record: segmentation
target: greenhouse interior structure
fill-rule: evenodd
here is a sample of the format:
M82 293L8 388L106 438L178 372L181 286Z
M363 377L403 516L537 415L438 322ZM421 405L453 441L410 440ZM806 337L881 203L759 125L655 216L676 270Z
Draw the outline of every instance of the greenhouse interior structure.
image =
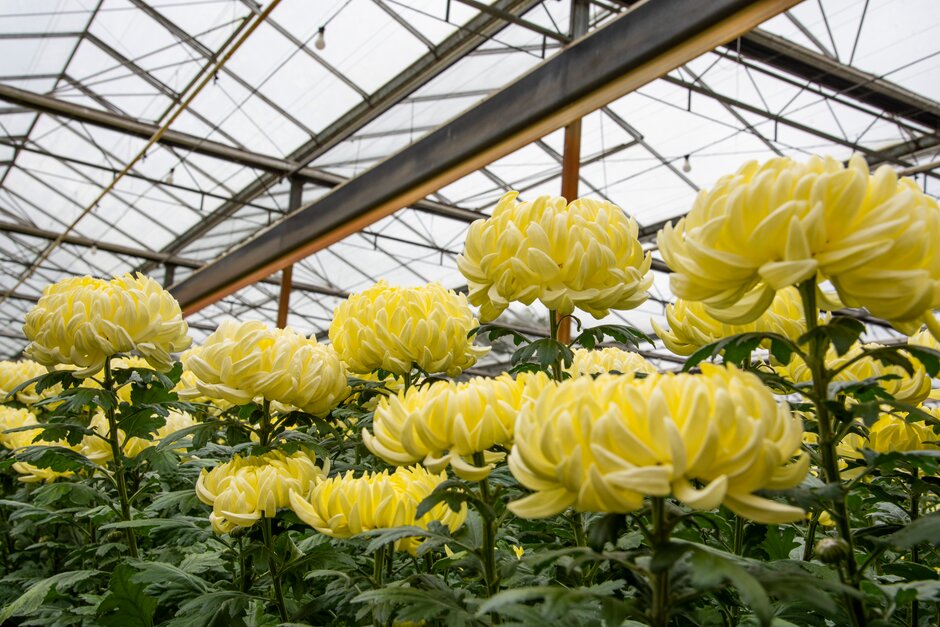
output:
M0 7L0 498L0 625L654 625L763 625L940 626L940 2L929 0L5 0Z

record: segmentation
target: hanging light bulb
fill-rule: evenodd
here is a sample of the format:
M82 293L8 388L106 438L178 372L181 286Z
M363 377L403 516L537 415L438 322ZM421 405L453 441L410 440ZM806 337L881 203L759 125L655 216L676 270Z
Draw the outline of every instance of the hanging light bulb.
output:
M164 179L164 182L171 185L174 183L174 176L175 168L171 168L167 174Z
M686 173L690 172L692 168L690 161L690 155L685 155L682 167L682 171Z
M318 50L322 50L326 47L325 34L325 25L318 28L318 33L314 42L314 47Z

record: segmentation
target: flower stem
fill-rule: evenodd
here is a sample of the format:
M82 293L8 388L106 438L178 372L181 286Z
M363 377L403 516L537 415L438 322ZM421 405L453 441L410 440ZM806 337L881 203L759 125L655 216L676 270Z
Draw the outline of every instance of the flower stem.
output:
M559 323L557 313L555 310L549 310L550 336L552 340L558 341ZM553 361L551 366L552 370L552 377L557 381L562 381L562 370L561 355L556 352L556 357Z
M386 568L385 563L388 557L389 549L394 550L394 545L384 544L377 548L374 554L373 573L373 579L376 590L384 586ZM378 606L373 606L373 627L384 627L378 613Z
M480 514L483 521L483 541L481 549L481 559L483 566L484 581L486 585L488 596L492 596L499 591L499 577L496 566L496 538L498 530L498 522L494 515L495 511L487 511L481 508ZM479 482L480 498L485 505L493 509L494 501L487 478L485 477ZM475 465L480 466L485 465L483 452L476 452L473 456Z
M832 502L832 512L839 535L849 546L849 554L845 562L845 573L844 582L860 590L859 572L855 557L855 549L845 497L845 489L838 466L837 442L834 432L833 418L828 410L828 387L832 376L826 367L825 359L829 342L819 334L810 336L807 364L812 374L813 384L813 400L815 405L823 476L827 484L839 485L840 493ZM816 278L812 277L799 286L808 334L818 328L818 311L816 297ZM864 605L859 598L846 596L849 614L855 627L864 627L867 623Z
M669 569L666 568L658 572L651 572L652 582L652 593L650 613L650 622L653 627L667 627L669 618L669 610L668 606L669 594ZM665 497L651 497L652 541L654 552L668 543L670 533L665 521Z
M912 523L919 518L919 494L917 484L919 473L919 468L913 467L911 477L911 493L910 504L911 502L910 517ZM911 601L910 626L915 627L919 626L919 603L916 598ZM920 564L919 549L915 544L911 549L911 562L915 564Z
M107 402L105 408L105 414L109 427L108 440L111 448L113 461L115 468L114 477L120 503L121 513L123 522L132 520L132 516L127 486L125 459L122 448L119 431L116 419L114 402ZM131 558L138 558L138 550L135 531L129 527L124 530L128 548L128 552ZM114 381L111 370L110 356L104 363L104 377L103 386L107 392L114 393Z
M274 537L272 519L267 517L262 517L262 529L264 544L268 553L268 563L269 571L272 581L272 591L277 609L282 622L287 622L289 618L287 613L282 590L279 570L278 568L276 555L274 549Z

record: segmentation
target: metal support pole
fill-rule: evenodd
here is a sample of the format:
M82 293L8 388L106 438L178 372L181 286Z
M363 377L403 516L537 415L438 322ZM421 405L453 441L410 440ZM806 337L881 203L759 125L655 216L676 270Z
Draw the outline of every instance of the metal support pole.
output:
M278 304L277 327L282 329L287 326L287 320L289 309L289 304L293 281L292 278L293 264L287 266L282 270L279 299ZM303 181L298 178L292 178L291 182L288 209L288 214L295 212L300 208L302 202L303 190Z

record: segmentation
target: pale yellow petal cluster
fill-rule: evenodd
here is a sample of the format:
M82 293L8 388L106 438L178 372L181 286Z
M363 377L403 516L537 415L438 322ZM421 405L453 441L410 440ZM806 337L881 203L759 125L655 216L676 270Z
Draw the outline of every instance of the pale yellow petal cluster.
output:
M883 414L870 428L868 438L869 442L868 447L880 453L893 452L908 452L924 450L940 450L940 431L935 424L929 424L925 422L906 420L902 417L890 414ZM940 407L920 407L926 412L932 415L935 419L940 420Z
M919 360L906 355L913 367L914 375L909 375L902 367L886 365L876 359L867 357L854 362L835 376L833 382L856 382L871 378L892 375L899 378L878 381L878 385L896 399L905 403L916 404L926 399L931 390L931 379ZM795 356L787 366L776 364L773 367L780 375L795 383L806 383L812 381L812 373L802 360ZM863 348L874 349L882 346L872 343L863 345L857 344L842 356L838 356L831 346L826 355L826 367L833 372L863 352Z
M674 272L670 277L672 290L681 299L704 302L712 315L733 324L752 321L772 303L774 292L818 276L831 281L846 306L863 307L903 328L918 327L930 309L940 306L940 206L910 179L899 179L892 169L884 165L871 174L865 160L855 155L846 166L836 159L814 157L802 164L781 156L762 164L749 162L732 175L721 178L711 190L700 192L689 214L674 226L668 225L659 233L658 244L665 261Z
M530 202L515 202L519 192L509 192L501 198L490 218L476 221L469 228L463 253L457 258L458 268L468 282L470 303L481 307L481 320L494 320L513 300L529 305L537 300L550 309L569 315L577 307L599 318L608 315L610 309L624 310L635 308L646 300L652 277L649 273L652 257L644 253L638 239L638 225L611 202L580 198L569 204L563 197L541 196Z
M722 503L738 514L758 522L777 523L803 518L803 510L755 495L757 490L789 488L798 484L808 472L808 457L800 452L803 423L763 385L757 375L706 363L701 374L652 374L640 379L611 375L575 378L543 390L537 402L523 408L516 423L515 444L507 460L515 478L535 493L509 505L516 515L531 519L554 515L572 506L577 511L625 513L641 508L645 496L663 497L671 495L693 508L712 509Z
M489 351L488 347L474 346L467 333L480 325L468 305L466 296L446 289L438 283L431 283L418 287L396 287L381 281L365 291L352 295L335 309L329 332L330 341L353 373L364 374L380 369L399 375L407 374L416 366L429 373L446 373L450 376L457 376Z
M468 480L480 480L488 475L502 455L489 453L490 449L498 446L508 448L512 443L516 417L523 407L533 402L544 389L553 384L545 373L522 373L515 379L506 373L495 378L475 378L465 382L439 381L427 386L413 387L398 396L383 398L374 412L373 433L363 430L363 441L372 453L392 464L405 465L422 462L434 472L442 471L449 463L457 475ZM481 467L472 462L474 453L485 453L485 464Z
M658 372L657 368L650 362L638 353L614 347L607 347L599 349L591 350L580 348L573 351L574 355L570 366L564 369L567 373L573 376L594 375L612 372L627 374L638 372L649 374Z
M431 521L439 521L453 531L462 526L467 514L466 504L462 505L459 512L454 512L446 503L439 503L420 518L416 518L418 505L441 483L447 479L446 473L435 474L419 466L398 468L394 472L368 473L356 478L352 471L320 482L307 496L297 491L291 491L290 501L293 511L306 523L321 533L338 538L348 538L367 531L405 526L417 526L426 528ZM409 538L396 543L396 548L414 553L421 541L419 538Z
M191 342L178 302L153 279L139 274L127 275L107 280L85 277L68 278L47 287L33 309L27 314L23 330L30 343L25 351L27 356L44 365L51 367L61 364L76 366L76 376L91 376L102 369L107 357L136 351L155 369L165 371L173 367L170 353L186 349Z
M349 393L346 369L335 350L289 328L271 329L261 321L238 322L227 319L199 346L195 347L184 356L184 367L196 375L195 387L206 397L221 399L236 404L250 403L257 397L294 406L314 415L324 415L338 405Z
M59 446L69 448L68 442L62 441L44 441L32 442L39 433L41 429L18 431L7 434L7 430L32 425L38 425L35 415L25 408L13 408L0 405L0 445L8 449L14 450L29 446ZM72 472L60 472L47 468L41 468L25 462L15 462L12 466L13 470L22 475L19 480L26 483L45 482L53 481L59 478L72 476Z
M31 385L16 393L13 399L8 398L11 392L20 385L34 378L47 374L47 368L37 362L30 360L22 360L18 361L0 361L0 403L9 400L15 400L26 405L30 405L39 401L44 397L52 395L52 390L47 390L41 395L36 392L35 385Z
M290 492L306 496L324 479L329 463L325 462L326 468L322 469L316 465L316 458L312 451L299 451L289 455L280 451L272 451L262 455L243 457L236 455L231 461L221 464L210 471L203 469L196 483L196 495L202 502L213 507L210 520L215 533L228 533L237 526L249 527L262 517L273 518L279 508L290 507Z
M655 332L669 350L678 355L688 356L703 346L737 334L753 332L775 333L794 340L806 332L802 303L798 291L791 286L778 291L769 308L752 322L741 324L730 324L719 320L710 314L706 305L700 302L680 300L666 306L665 314L668 324L668 330L664 329L653 320L652 325Z

